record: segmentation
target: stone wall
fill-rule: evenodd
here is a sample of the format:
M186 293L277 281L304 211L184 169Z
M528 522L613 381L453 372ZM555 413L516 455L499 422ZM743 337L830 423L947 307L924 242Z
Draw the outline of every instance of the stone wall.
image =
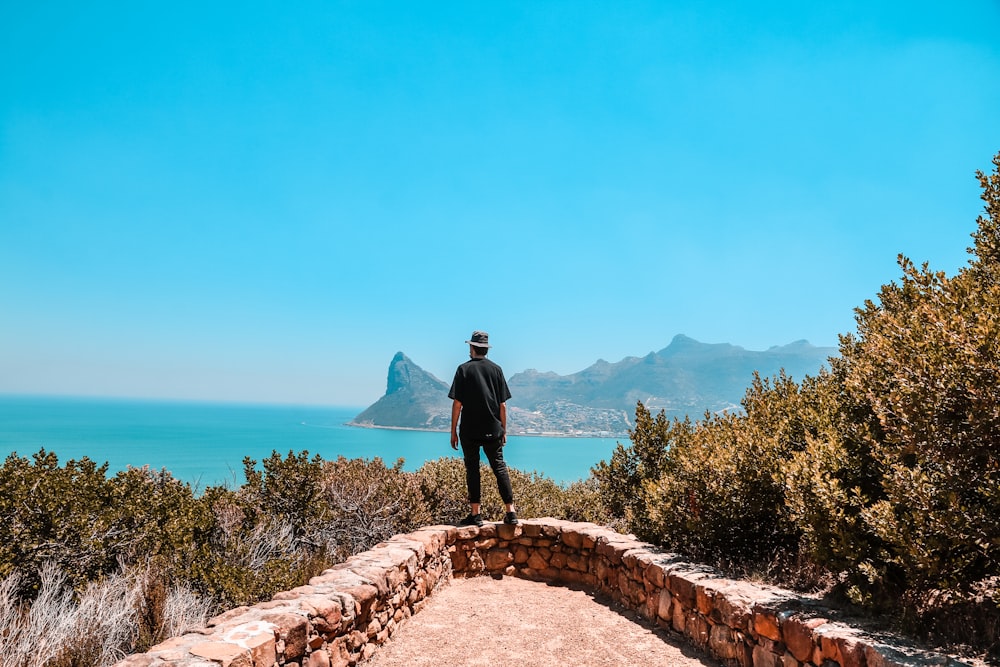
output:
M945 656L906 647L902 642L872 637L840 620L814 600L778 588L727 579L714 571L597 525L538 518L513 526L493 524L478 527L433 526L395 537L324 572L307 585L280 593L268 602L231 610L211 620L206 628L171 639L119 663L118 667L344 667L364 662L412 615L419 611L436 588L455 576L508 575L548 582L583 586L702 648L726 664L743 667L889 667L908 665L963 665Z

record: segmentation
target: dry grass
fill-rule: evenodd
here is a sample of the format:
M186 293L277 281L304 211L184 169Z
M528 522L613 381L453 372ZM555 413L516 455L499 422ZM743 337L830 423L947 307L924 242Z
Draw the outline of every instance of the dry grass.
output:
M203 627L211 616L214 608L212 600L197 596L187 587L180 585L175 585L168 594L163 604L161 626L158 634L161 639L165 639L183 634L191 630Z
M0 661L4 667L106 667L120 660L134 648L151 578L146 569L127 569L96 582L89 583L77 594L68 586L65 574L55 564L47 564L41 569L39 593L31 603L24 601L19 594L23 578L17 572L0 582ZM162 637L169 637L203 625L210 613L210 601L199 599L187 589L177 585L167 596L161 613L162 623L156 634Z

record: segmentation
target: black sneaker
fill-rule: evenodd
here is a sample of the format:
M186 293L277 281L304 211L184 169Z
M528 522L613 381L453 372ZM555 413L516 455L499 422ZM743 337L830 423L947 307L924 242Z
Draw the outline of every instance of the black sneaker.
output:
M509 525L513 525L518 524L518 519L514 511L509 511L511 512L506 512L505 517L504 515L503 523Z
M480 514L470 514L460 521L458 525L461 526L470 526L474 525L479 527L483 526L483 521Z

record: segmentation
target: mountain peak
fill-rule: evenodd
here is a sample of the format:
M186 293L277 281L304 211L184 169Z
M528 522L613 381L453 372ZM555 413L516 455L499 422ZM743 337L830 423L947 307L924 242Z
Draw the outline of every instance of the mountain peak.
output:
M404 353L399 350L393 357L389 365L386 389L386 394L392 394L409 387L411 372L414 365Z
M417 386L438 389L443 388L447 391L447 386L441 381L417 365L401 351L395 354L390 363L387 376L386 395L390 395L395 393L413 388Z
M708 353L717 354L723 351L727 351L743 349L728 343L717 343L715 344L703 343L683 334L677 334L671 341L669 345L658 353L660 356L670 357L695 353Z
M449 425L451 401L447 397L449 386L416 364L400 351L394 355L389 365L385 395L352 420L352 424L364 426L381 426L395 428L418 428L434 430L445 430Z

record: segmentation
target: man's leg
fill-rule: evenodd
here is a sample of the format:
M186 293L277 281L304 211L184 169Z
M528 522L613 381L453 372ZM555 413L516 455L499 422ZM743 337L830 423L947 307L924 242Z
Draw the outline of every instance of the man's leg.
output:
M496 478L500 495L507 508L507 512L513 512L514 497L508 469L505 461L503 457L503 448L501 442L497 441L483 444L483 449L486 454L491 468Z
M479 444L462 439L461 444L464 459L468 497L471 507L471 514L476 515L480 513L481 487Z

